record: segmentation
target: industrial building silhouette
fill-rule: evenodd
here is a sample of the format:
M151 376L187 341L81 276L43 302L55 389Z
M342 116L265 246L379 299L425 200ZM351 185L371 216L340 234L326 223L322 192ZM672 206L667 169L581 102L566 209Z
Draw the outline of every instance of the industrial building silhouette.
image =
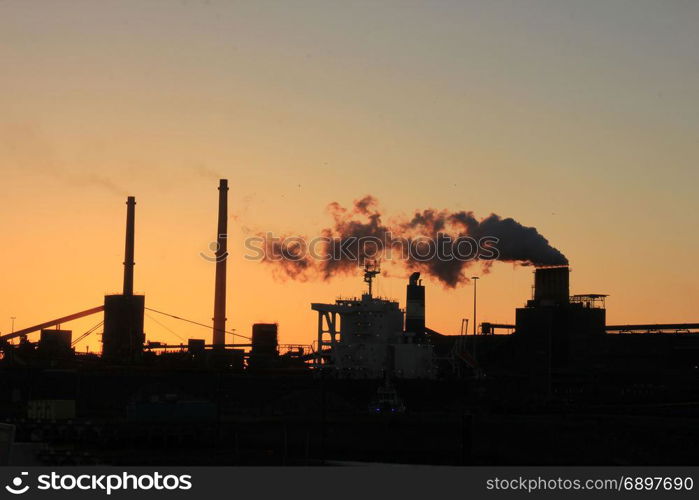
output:
M319 315L315 345L280 345L277 324L253 324L250 337L235 333L248 343L226 343L226 302L228 182L222 178L218 188L219 201L213 310L210 339L189 339L185 345L170 345L146 337L143 318L146 310L188 321L183 315L148 309L145 296L134 294L136 199L127 199L123 293L105 296L104 304L0 336L1 361L0 417L8 448L0 456L9 464L139 464L247 465L340 463L345 460L443 464L526 464L695 463L693 448L699 443L699 324L606 325L605 294L570 294L568 265L535 268L533 297L515 311L515 324L481 323L476 335L444 335L426 326L427 292L417 271L406 282L405 310L397 300L374 296L372 285L379 272L377 262L366 262L363 277L368 290L359 297L309 305ZM74 339L65 325L74 319L103 313L103 321ZM74 344L102 328L102 354L76 352Z

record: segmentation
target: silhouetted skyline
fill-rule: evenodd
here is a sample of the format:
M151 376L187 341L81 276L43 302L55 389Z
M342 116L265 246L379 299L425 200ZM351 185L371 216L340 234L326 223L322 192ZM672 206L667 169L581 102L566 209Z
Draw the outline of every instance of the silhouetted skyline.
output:
M210 221L212 178L230 179L229 304L238 312L228 326L245 330L254 322L281 322L280 338L303 343L312 337L314 319L307 303L332 299L339 293L361 293L361 284L349 277L328 284L277 282L263 266L242 260L244 236L261 231L311 233L326 223L325 206L333 200L345 206L369 192L380 199L387 213L409 216L422 206L500 214L537 228L571 263L578 292L609 292L609 317L614 323L692 321L699 298L696 223L698 95L698 6L692 2L418 2L344 3L188 2L3 2L0 6L0 55L12 69L3 76L0 127L4 210L0 217L5 265L0 293L0 332L18 328L100 303L102 294L121 288L123 197L134 194L139 200L137 291L147 293L152 305L209 322L213 265L199 257L217 237ZM479 285L479 318L508 323L530 286L530 270L497 263ZM462 317L470 317L471 288L433 291L430 323L442 331L457 331ZM391 278L376 280L379 293L400 298L403 281ZM146 331L169 341L180 342L174 334L146 317ZM194 332L164 323L184 339Z

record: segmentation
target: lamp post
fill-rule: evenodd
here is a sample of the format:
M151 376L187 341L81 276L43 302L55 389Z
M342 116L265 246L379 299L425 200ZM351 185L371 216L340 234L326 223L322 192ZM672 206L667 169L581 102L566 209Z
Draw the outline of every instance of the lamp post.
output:
M473 334L474 338L473 343L473 356L474 360L478 359L476 355L477 351L476 337L477 333L477 315L476 317L477 309L477 281L480 277L474 276L472 278L474 285L473 308L474 306L473 315Z
M473 298L474 302L473 305L474 309L473 318L473 331L474 337L477 333L477 323L476 316L477 308L476 310L477 302L477 281L480 277L475 276L471 278L474 282L474 294Z
M16 317L12 316L11 318L10 316L11 322L11 333L14 333L14 326Z

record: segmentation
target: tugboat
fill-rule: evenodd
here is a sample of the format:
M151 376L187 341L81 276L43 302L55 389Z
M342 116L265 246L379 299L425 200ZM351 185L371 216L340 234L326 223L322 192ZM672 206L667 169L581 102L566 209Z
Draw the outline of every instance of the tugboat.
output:
M369 405L369 411L372 413L383 413L388 414L405 413L406 407L403 401L398 394L395 388L387 376L384 379L384 383L378 388L376 396Z

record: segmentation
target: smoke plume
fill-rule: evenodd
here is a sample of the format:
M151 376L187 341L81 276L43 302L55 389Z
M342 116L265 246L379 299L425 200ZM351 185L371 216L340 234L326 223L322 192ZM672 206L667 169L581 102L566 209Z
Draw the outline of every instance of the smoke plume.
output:
M534 227L527 227L511 218L503 218L495 214L479 219L470 211L451 212L446 210L427 209L415 212L412 217L399 217L386 221L374 197L368 195L354 202L352 207L347 208L334 201L326 209L334 222L321 231L319 237L309 238L302 236L275 237L269 234L259 236L262 243L262 261L274 267L276 273L282 277L301 281L314 280L328 280L335 276L354 273L368 261L380 261L382 267L392 274L405 274L415 271L420 271L451 288L468 281L467 269L478 263L484 272L488 272L494 261L510 262L520 265L555 265L568 264L565 256L548 242Z

